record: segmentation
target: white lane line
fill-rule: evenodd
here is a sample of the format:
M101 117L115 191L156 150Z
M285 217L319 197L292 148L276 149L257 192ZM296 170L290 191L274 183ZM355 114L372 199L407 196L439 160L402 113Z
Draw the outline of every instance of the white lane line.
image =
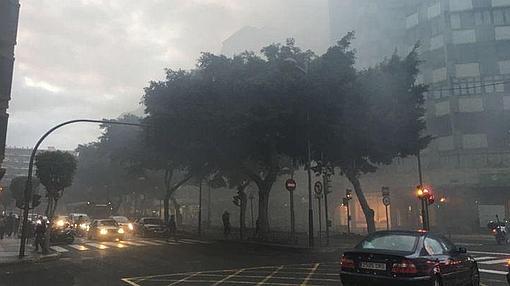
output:
M501 275L505 275L509 272L501 271L491 270L483 269L479 269L479 272L483 273L494 274Z
M476 251L468 251L468 253L477 254L492 255L509 256L510 256L510 253L504 253L492 252Z
M82 245L74 244L68 246L78 250L83 251L88 250L88 248Z
M57 246L53 246L49 248L51 248L51 249L60 253L66 252L70 251L62 247Z
M263 279L263 280L256 284L257 285L264 285L266 281L268 281L270 279L281 270L284 266L285 265L282 265L280 266L270 274Z
M130 281L130 279L129 279L124 278L120 280L132 286L142 286L132 281Z
M159 246L164 245L163 243L159 243L151 241L143 240L139 240L138 242L145 244Z
M310 271L308 275L305 279L301 284L301 286L307 285L311 277L315 272L319 266L321 264L317 263L313 265L313 267L311 271Z
M241 269L237 271L230 275L229 275L213 284L211 285L215 286L220 285L222 283L223 283L229 279L233 277L234 277L239 274L243 271L245 270L243 269Z
M87 243L85 244L99 249L106 249L110 247L107 246L102 244L92 243Z
M201 272L197 272L180 280L178 280L168 285L169 286L175 285L185 281L200 274L201 274Z
M123 244L120 242L102 242L102 244L115 247L120 248L124 248L128 247L127 245Z
M485 256L483 257L474 257L475 260L478 261L491 259L495 259L498 257Z
M156 240L156 242L159 242L163 244L173 245L177 245L180 244L174 241L170 241Z
M495 260L483 261L477 262L480 264L484 264L489 265L505 263L505 264L507 263L509 259L508 258L506 259L501 259Z
M121 241L121 243L129 245L138 246L145 246L144 244L131 241Z
M196 243L207 244L211 244L213 243L209 241L205 241L190 239L182 239L182 241L192 242Z

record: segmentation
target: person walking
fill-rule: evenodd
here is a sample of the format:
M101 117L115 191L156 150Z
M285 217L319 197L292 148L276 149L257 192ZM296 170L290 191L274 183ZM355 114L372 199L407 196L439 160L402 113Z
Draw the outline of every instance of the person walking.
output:
M44 220L42 216L40 216L37 222L35 230L35 250L33 251L37 252L39 248L39 246L41 247L41 251L44 251L44 237L46 229L46 223Z
M14 217L11 211L7 217L5 223L5 230L6 236L10 238L13 232L14 222Z
M16 239L17 236L20 222L20 218L19 217L15 217L14 219L14 223L13 234Z
M5 223L6 225L5 217L2 215L0 215L0 240L3 240L5 232Z
M177 228L176 224L175 215L171 215L170 219L167 224L168 232L167 242L169 241L172 236L176 242L178 241L177 234Z
M224 229L224 234L225 238L228 238L230 235L231 229L230 220L230 216L229 212L225 210L222 216L222 218Z

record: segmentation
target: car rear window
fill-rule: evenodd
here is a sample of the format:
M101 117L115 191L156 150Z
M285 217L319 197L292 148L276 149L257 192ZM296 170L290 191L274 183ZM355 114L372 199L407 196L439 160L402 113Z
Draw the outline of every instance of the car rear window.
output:
M117 216L113 217L114 220L120 223L128 223L129 221L126 217L120 216Z
M146 224L154 224L158 225L163 224L162 221L163 220L157 219L144 219L143 223Z
M415 249L418 242L419 237L414 235L408 234L381 234L377 235L371 236L360 242L356 248L361 249L371 249L386 250L408 252L413 252Z
M117 226L117 222L116 224L115 220L101 220L103 221L99 221L98 224L100 226Z

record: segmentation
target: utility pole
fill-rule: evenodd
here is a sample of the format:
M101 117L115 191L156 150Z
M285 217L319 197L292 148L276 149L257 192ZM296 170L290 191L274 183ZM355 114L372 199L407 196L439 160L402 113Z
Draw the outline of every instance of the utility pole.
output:
M329 229L331 225L331 221L329 220L328 207L328 194L330 191L330 181L331 175L329 166L326 166L325 173L323 174L324 194L324 203L325 211L326 231L326 245L329 246L330 240L330 238Z

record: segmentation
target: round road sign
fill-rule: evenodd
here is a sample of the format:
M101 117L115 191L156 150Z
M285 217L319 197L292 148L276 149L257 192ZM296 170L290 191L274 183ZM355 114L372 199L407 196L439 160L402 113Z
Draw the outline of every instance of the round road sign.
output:
M286 179L285 186L288 191L294 191L296 189L297 185L295 181L296 180L290 179L288 179L287 181Z
M383 203L385 206L389 206L391 202L390 199L390 197L388 196L384 196L382 202L383 200Z

